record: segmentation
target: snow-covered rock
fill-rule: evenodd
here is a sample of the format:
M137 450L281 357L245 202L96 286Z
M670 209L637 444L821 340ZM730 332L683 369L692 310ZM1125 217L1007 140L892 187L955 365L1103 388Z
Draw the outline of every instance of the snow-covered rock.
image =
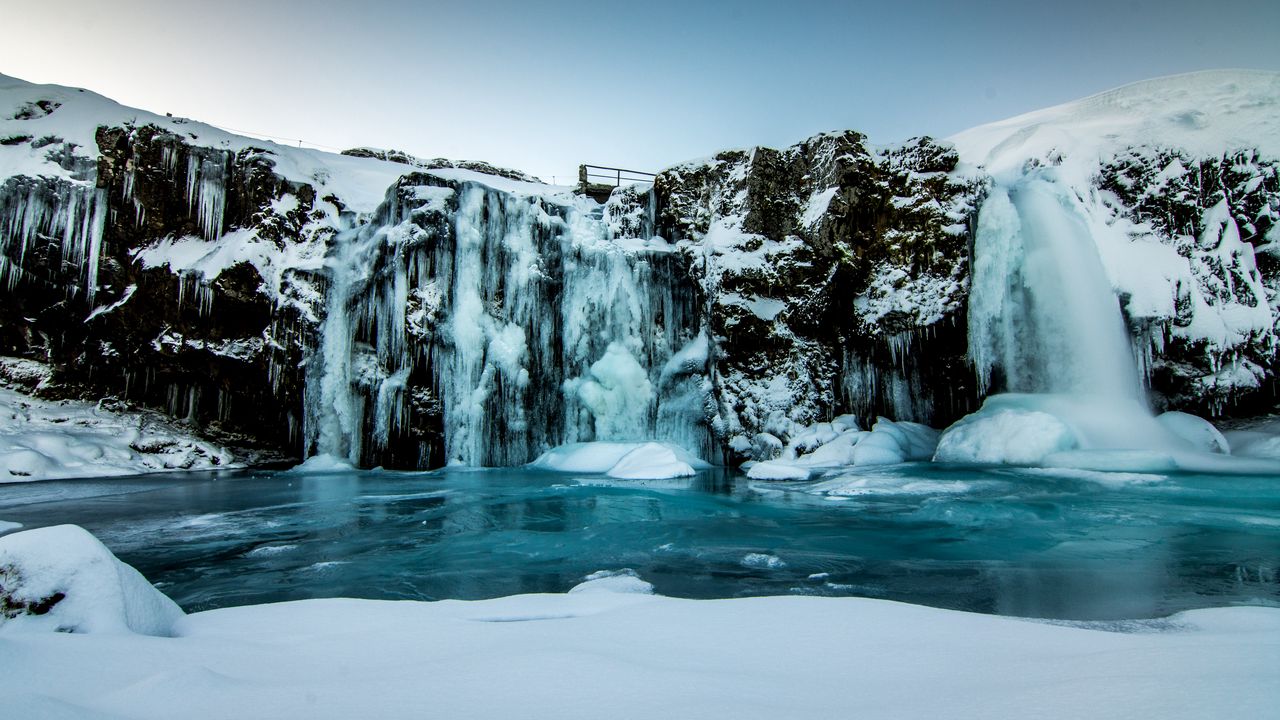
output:
M939 431L919 423L895 422L882 417L878 418L870 431L860 431L857 421L850 416L841 416L829 423L816 423L795 432L791 441L781 448L770 460L752 463L747 469L748 477L760 480L806 480L813 470L824 470L843 467L885 465L931 459L937 444Z
M599 571L586 576L583 581L570 589L568 593L588 593L603 592L646 595L654 593L654 586L641 578L634 570L628 568L617 571Z
M55 631L77 633L134 633L169 637L174 631L174 624L185 614L174 602L153 587L137 570L121 562L90 533L75 525L63 525L17 532L0 537L0 632Z

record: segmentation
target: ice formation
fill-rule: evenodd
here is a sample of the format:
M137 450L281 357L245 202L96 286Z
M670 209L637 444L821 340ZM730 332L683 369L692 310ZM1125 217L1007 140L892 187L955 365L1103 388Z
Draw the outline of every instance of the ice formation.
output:
M374 221L338 236L325 266L330 280L328 306L307 384L306 433L309 450L361 462L363 437L380 448L404 428L408 404L405 388L412 375L427 375L437 392L447 462L471 465L516 465L562 443L651 439L676 443L703 457L711 455L711 439L704 420L707 352L691 287L681 287L671 266L676 260L668 248L636 249L611 237L607 226L584 201L498 190L470 179L454 183L448 177L417 175L394 187Z
M1073 183L1072 166L1044 168L1032 164L998 173L978 216L969 309L969 355L983 388L1006 393L989 396L979 411L962 419L943 433L934 458L940 461L1040 465L1114 471L1154 471L1228 466L1196 455L1229 453L1228 443L1209 422L1185 413L1151 414L1140 370L1149 371L1145 349L1135 352L1114 279L1102 258L1130 244L1097 215L1107 213L1096 191ZM1240 267L1241 294L1251 298L1249 307L1225 314L1236 325L1252 326L1265 304L1251 249L1244 249L1224 200L1204 213L1205 233L1200 245L1223 255L1215 267ZM1194 303L1203 296L1190 277L1180 287L1195 312L1190 323L1174 331L1185 335L1208 332L1195 326L1218 316ZM1124 293L1131 317L1148 302L1151 292ZM1228 348L1243 341L1222 335L1209 348Z
M1032 175L1009 187L995 186L979 212L969 310L969 353L984 385L990 386L995 367L1004 373L1004 390L1011 392L1074 393L1132 399L1142 396L1129 340L1118 301L1100 261L1097 248L1073 197L1047 180Z

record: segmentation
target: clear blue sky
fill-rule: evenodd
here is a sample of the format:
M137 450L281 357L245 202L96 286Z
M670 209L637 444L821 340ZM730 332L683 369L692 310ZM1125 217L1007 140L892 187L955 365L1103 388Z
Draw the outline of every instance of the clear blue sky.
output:
M1229 0L1076 2L808 2L801 0L722 2L511 0L432 2L233 0L193 3L128 0L0 0L6 30L0 48L0 72L29 80L86 87L133 106L332 147L367 145L401 148L417 155L487 160L563 181L581 161L651 170L729 147L789 144L818 132L853 127L884 143L924 133L938 136L1149 77L1210 68L1238 67L1280 70L1280 1L1233 2Z

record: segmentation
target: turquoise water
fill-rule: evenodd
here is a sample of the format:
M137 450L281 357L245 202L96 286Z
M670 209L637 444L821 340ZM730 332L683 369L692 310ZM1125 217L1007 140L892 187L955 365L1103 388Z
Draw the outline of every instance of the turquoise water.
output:
M250 471L8 485L0 489L0 519L35 527L64 523L82 524L189 611L292 599L341 596L390 599L477 599L518 593L566 591L593 571L632 568L665 595L700 598L793 594L875 597L977 612L1066 619L1095 620L1159 616L1185 609L1240 604L1280 604L1280 479L1268 477L1142 476L962 468L924 464L901 466L803 484L758 482L726 470L705 471L692 480L637 482L518 469L416 473L370 471L322 474Z

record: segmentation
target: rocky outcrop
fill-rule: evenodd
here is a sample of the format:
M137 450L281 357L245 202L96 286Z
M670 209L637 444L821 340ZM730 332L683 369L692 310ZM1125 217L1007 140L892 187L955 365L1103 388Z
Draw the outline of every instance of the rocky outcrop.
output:
M654 184L656 233L677 243L708 299L707 319L716 341L717 432L739 456L767 454L802 426L848 411L871 421L878 415L944 425L973 407L978 397L964 358L964 316L970 219L983 185L954 178L957 156L948 146L925 137L891 148L873 148L856 132L821 135L782 151L763 148L722 153L708 162L679 166L659 174Z
M186 137L151 125L98 128L96 162L88 165L78 153L71 178L10 176L0 188L4 259L11 289L0 313L3 353L49 360L56 371L43 392L65 396L112 396L191 420L224 441L292 448L300 438L302 379L297 372L318 316L324 278L304 266L285 267L284 257L310 244L321 249L342 222L343 204L335 197L319 198L313 185L286 180L274 171L272 152L256 146L235 151L192 145ZM242 233L243 246L208 266L187 266L217 241L227 247L226 233ZM157 241L173 252L170 258L155 250Z
M1158 408L1185 410L1215 417L1226 412L1269 411L1276 396L1276 323L1280 316L1280 186L1277 176L1278 160L1259 157L1258 151L1243 151L1210 157L1195 157L1173 148L1134 147L1104 163L1096 181L1102 189L1113 194L1117 214L1133 223L1133 232L1153 239L1185 260L1189 277L1177 277L1174 300L1163 313L1141 305L1130 293L1121 296Z

